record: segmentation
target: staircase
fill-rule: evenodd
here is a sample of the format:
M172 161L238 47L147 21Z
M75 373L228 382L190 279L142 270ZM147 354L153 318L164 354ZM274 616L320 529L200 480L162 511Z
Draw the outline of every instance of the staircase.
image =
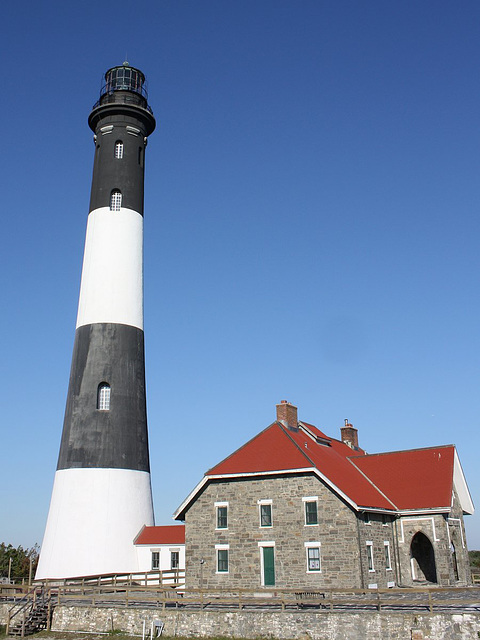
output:
M51 612L51 600L49 595L48 598L42 590L39 594L35 589L27 594L9 611L7 629L7 635L22 637L36 633L49 627Z

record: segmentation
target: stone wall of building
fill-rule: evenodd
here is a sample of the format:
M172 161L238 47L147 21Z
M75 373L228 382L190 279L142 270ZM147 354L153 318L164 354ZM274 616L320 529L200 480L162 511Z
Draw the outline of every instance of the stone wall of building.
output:
M274 544L275 572L275 585L281 588L359 587L362 583L359 550L359 535L356 516L352 509L314 475L307 474L224 481L211 481L186 513L186 566L187 588L254 588L262 586L262 545ZM321 571L307 572L307 544L320 543ZM318 498L318 525L305 525L305 497ZM228 573L217 572L217 545L228 545L229 565ZM259 503L271 499L272 527L260 527ZM216 519L216 503L228 504L228 529L218 529ZM378 580L379 586L384 586L383 580Z
M397 563L395 550L394 527L394 520L392 516L371 513L358 514L359 547L362 560L362 578L363 584L358 586L374 588L384 588L397 586ZM370 567L368 556L368 546L371 546L373 557L373 571ZM388 549L389 563L387 557L386 546Z
M162 610L123 608L100 608L57 606L53 614L52 631L73 632L107 633L117 630L141 637L145 625L147 633L155 620L164 623L163 635L170 637L215 637L293 640L398 640L478 640L480 632L480 615L471 614L376 612L333 612L294 611L282 612L253 611L243 612Z
M406 516L398 518L395 525L398 544L399 574L399 586L413 586L417 582L427 578L418 563L411 559L412 540L419 532L425 535L432 546L434 555L437 583L441 586L462 586L471 584L471 575L462 510L455 494L451 514L438 514L419 516ZM457 570L455 572L455 565L452 553L452 542L454 546Z

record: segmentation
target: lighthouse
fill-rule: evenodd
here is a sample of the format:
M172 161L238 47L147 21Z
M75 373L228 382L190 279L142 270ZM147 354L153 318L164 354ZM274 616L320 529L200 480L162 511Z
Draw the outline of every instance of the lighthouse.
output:
M126 63L107 70L100 95L89 116L88 123L94 134L94 164L75 337L62 437L49 512L36 578L60 578L136 571L138 567L133 541L142 526L154 524L150 474L146 409L143 313L143 216L145 152L148 136L155 130L155 119L148 104L144 73Z

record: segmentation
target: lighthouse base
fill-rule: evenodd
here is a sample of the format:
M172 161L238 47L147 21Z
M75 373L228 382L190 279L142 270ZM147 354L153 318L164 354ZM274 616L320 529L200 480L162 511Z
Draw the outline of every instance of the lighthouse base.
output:
M138 571L138 564L133 541L143 525L152 526L154 522L150 476L149 472L121 469L74 468L56 471L49 513L36 576L36 580L43 579L65 578L116 573L130 573Z

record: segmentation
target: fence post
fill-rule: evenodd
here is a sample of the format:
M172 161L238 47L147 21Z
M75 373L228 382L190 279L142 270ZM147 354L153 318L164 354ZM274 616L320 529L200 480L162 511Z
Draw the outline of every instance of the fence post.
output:
M50 597L48 601L47 618L47 631L50 631L51 627L51 618L52 614L51 609L51 594Z

